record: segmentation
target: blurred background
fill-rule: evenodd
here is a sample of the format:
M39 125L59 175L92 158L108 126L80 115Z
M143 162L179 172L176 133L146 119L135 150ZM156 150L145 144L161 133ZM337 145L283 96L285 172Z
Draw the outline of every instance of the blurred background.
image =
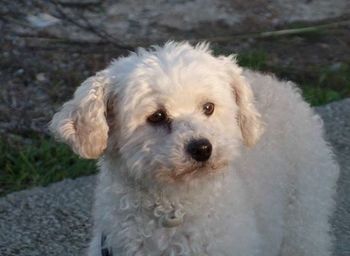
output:
M168 40L188 40L194 43L204 40L210 42L216 54L238 53L238 62L243 66L266 72L272 72L282 79L291 80L299 84L305 98L313 107L350 96L350 0L266 0L190 0L117 0L2 0L0 6L0 196L10 192L34 186L43 185L69 177L75 177L94 173L95 169L93 162L77 159L66 146L55 143L48 134L47 124L55 111L62 103L70 98L78 85L85 79L107 65L112 59L125 54L140 46L145 47L155 44L161 44Z

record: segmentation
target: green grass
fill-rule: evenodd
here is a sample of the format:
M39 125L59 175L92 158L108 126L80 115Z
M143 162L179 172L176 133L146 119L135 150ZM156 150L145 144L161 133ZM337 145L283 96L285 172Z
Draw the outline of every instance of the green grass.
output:
M316 77L314 85L307 85L306 83L301 86L305 99L312 105L316 106L321 105L350 96L350 65L345 63L338 63L330 66L321 68L315 71Z
M15 139L9 139L1 138L0 147L0 195L19 190L35 186L44 186L50 183L58 181L67 178L75 178L80 176L94 174L96 170L94 161L83 160L75 156L67 146L56 142L52 138L34 136L31 140Z
M323 105L336 100L339 100L346 97L350 97L350 63L336 63L330 66L322 67L315 66L310 69L312 70L301 72L292 72L293 68L288 67L284 68L273 66L267 64L267 54L262 50L239 54L237 58L239 65L256 70L266 71L270 71L276 74L277 76L286 80L291 80L297 83L300 87L305 100L313 106Z
M242 53L237 56L237 60L239 65L245 67L247 67L254 70L261 70L265 68L266 68L267 56L268 56L267 53L262 50L254 50L256 51L245 52L247 53Z
M340 100L342 97L341 93L337 91L327 88L316 87L308 86L303 86L305 87L301 87L304 99L308 102L313 106L319 106L336 100Z

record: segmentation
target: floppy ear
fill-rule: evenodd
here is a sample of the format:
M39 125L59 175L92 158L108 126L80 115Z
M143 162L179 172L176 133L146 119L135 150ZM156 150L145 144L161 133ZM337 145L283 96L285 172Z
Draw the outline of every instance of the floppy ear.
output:
M263 132L263 127L260 114L257 110L254 104L254 98L252 90L250 86L246 80L242 75L238 74L233 77L232 85L234 92L236 103L238 107L237 120L242 133L243 141L246 146L251 147L255 145L258 141Z
M249 84L245 78L242 74L242 69L236 63L235 55L231 55L227 57L223 56L218 56L224 66L229 69L229 79L233 90L236 103L238 107L237 117L237 121L239 125L241 132L244 144L249 147L254 146L258 141L263 132L263 125L260 114L256 108L255 105L253 92Z
M74 152L87 159L96 159L101 155L107 146L108 130L109 130L105 116L106 112L106 87L108 83L105 72L102 71L95 76L87 79L76 91L72 100L65 103L60 111L55 114L50 124L50 130L55 136L55 137L71 146Z

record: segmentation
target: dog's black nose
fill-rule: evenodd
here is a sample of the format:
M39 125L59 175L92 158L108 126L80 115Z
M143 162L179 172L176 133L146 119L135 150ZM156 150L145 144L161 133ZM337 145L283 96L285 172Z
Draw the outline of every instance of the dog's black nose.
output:
M190 156L194 159L199 162L203 162L208 160L210 158L212 151L212 146L208 139L197 139L195 140L191 140L188 144L186 149Z

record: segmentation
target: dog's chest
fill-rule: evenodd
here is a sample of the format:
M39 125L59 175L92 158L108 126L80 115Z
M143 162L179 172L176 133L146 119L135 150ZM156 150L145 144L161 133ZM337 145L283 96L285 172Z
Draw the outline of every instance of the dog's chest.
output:
M139 195L134 197L129 193L120 196L119 201L122 202L119 207L114 209L114 219L111 223L115 223L112 225L104 225L104 232L108 235L111 247L115 250L121 252L125 252L125 255L148 255L177 255L196 255L196 253L207 253L210 247L214 237L219 237L222 230L217 224L222 217L217 214L223 212L219 207L218 201L214 206L213 204L214 198L207 201L199 206L189 201L176 202L162 201L139 197Z
M255 246L247 246L245 241L256 240L256 233L254 211L247 202L244 187L238 178L231 175L215 179L211 179L206 186L191 187L178 193L172 193L173 197L168 197L161 193L157 192L151 194L126 188L120 183L113 182L110 186L101 186L109 183L110 179L104 180L99 185L95 207L97 208L96 219L102 233L107 236L106 246L119 253L118 255L146 255L150 256L173 255L231 255L232 250L239 250L248 251L248 255L254 255Z
M189 214L185 214L181 220L176 220L169 223L167 220L169 216L159 216L157 220L145 218L144 223L147 223L137 235L140 239L140 246L144 248L143 252L147 252L146 255L154 255L155 252L161 252L166 253L163 255L192 255L196 253L200 253L207 252L210 246L211 238L218 234L211 218L200 216L189 216ZM143 224L140 223L133 223L139 226ZM140 233L143 233L142 237L140 237Z

